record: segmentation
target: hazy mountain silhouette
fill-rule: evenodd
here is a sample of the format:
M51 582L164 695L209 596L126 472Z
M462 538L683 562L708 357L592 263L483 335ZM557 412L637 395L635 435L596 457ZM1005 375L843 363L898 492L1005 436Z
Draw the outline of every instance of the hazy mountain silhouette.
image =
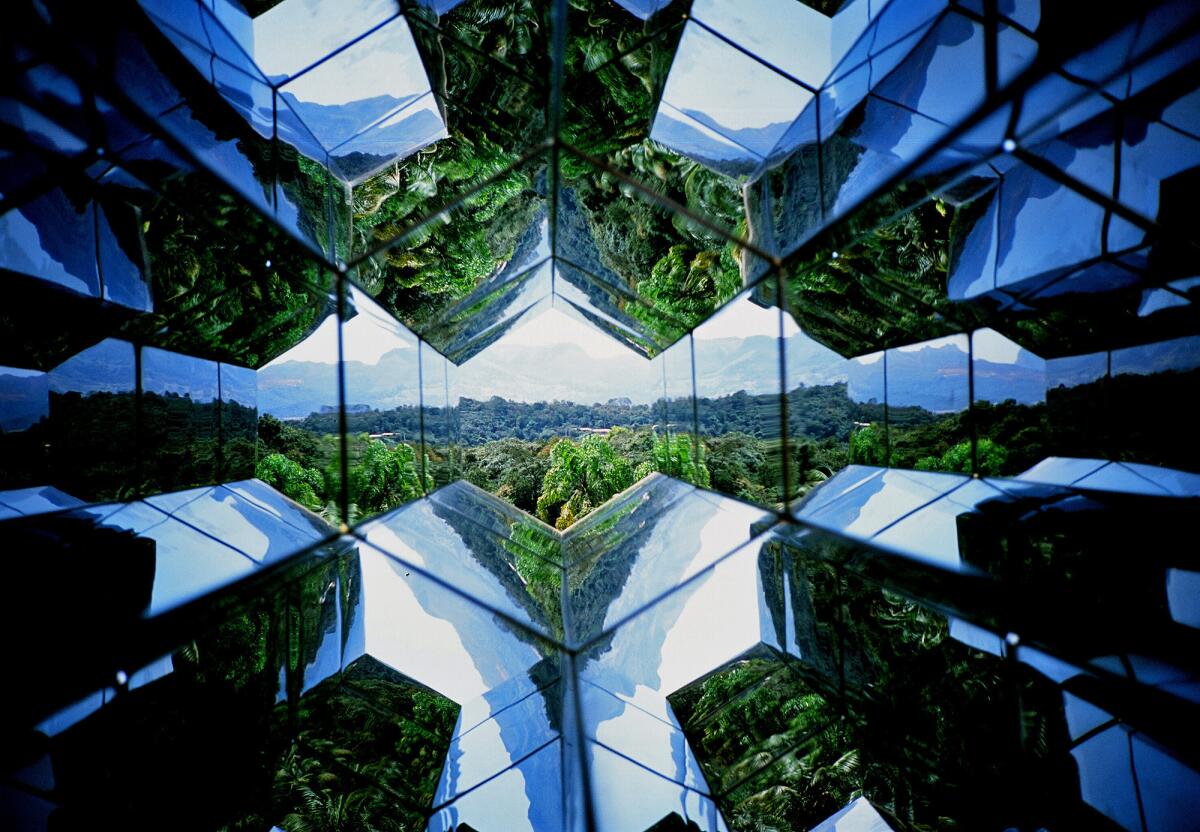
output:
M300 100L292 93L283 90L280 97L290 106L278 108L277 119L282 129L289 128L303 134L310 133L329 149L360 132L364 129L419 97L415 95L398 98L385 94L339 104L321 104Z
M649 404L661 396L661 376L635 353L597 359L575 344L531 345L499 342L452 370L453 394L483 401L495 396L514 401L569 401L587 405L626 397L634 404ZM700 396L717 397L744 391L752 396L779 392L779 356L775 337L755 336L696 340L696 385ZM953 345L908 352L894 351L888 358L892 404L946 412L967 406L966 354ZM285 418L299 418L338 404L335 365L318 362L297 361L268 366L258 372L259 411ZM417 354L413 349L396 349L385 353L376 364L346 361L347 401L380 410L417 403ZM788 389L849 382L851 390L873 390L882 368L847 360L801 333L785 340ZM1045 399L1045 362L1022 349L1014 364L976 361L976 396L981 399L1031 404Z
M48 401L49 380L47 375L19 376L0 373L0 431L17 431L26 429L48 415L49 406Z
M260 412L284 418L298 418L338 405L336 364L308 361L293 361L262 368L258 374L258 403ZM376 365L352 360L344 362L347 398L350 403L365 403L378 410L418 403L417 353L416 349L394 349L384 354Z
M941 346L912 351L893 350L887 356L888 404L895 407L913 406L936 412L956 411L967 407L969 398L967 354L951 343ZM1000 363L977 359L975 363L976 377L976 399L1000 402L1010 399L1022 404L1032 404L1044 400L1046 382L1045 361L1022 349L1014 363ZM865 365L855 362L849 362L851 390L873 391L879 388L883 368L878 364Z
M716 171L734 176L750 173L759 164L759 159L745 149L717 139L687 122L677 119L665 110L660 110L655 120L652 139Z

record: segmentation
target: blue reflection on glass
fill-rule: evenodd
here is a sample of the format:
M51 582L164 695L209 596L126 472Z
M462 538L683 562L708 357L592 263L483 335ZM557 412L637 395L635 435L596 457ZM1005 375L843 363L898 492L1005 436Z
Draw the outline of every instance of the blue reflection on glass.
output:
M508 538L488 532L483 527L471 528L458 516L439 512L436 505L427 500L419 500L362 526L361 534L367 541L401 560L419 567L457 587L479 601L549 635L544 614L535 606L518 571L509 563L515 558Z
M1122 726L1114 726L1100 733L1070 751L1079 768L1080 791L1083 801L1128 830L1142 828L1134 769L1132 764L1129 731Z
M142 350L142 391L189 398L197 402L216 402L218 391L217 366L216 362L145 346Z
M17 515L33 515L82 506L84 502L52 486L33 487L0 491L0 506L13 512Z
M556 712L561 707L562 693L560 683L533 693L494 714L490 719L457 732L451 743L435 797L435 804L450 802L457 796L469 790L558 738L560 721ZM528 795L531 803L537 803L537 788Z
M823 504L801 504L795 516L804 522L863 538L869 538L912 512L930 503L967 480L966 476L913 471L883 470L878 476L866 478L859 486L850 488L840 496Z
M96 255L94 203L90 201L78 202L71 199L60 188L52 190L0 216L0 267L54 283L79 293L96 297L100 296L100 280Z
M564 815L562 776L562 742L555 741L448 805L439 809L429 820L428 832L449 832L469 824L473 828L484 829L490 827L518 832L568 828ZM529 800L530 793L538 795L536 800Z
M695 756L682 731L676 724L661 719L594 684L585 683L580 686L581 707L584 715L584 730L588 737L679 784L707 794L709 789Z
M592 788L595 795L596 828L605 832L649 828L674 813L705 832L717 832L727 828L712 799L652 772L594 743L588 743L588 751ZM620 799L603 799L605 795L621 795Z
M133 392L136 386L133 346L128 342L109 338L71 357L50 371L50 393L64 394L73 392L83 394Z
M141 265L140 238L135 214L126 207L105 206L102 202L97 208L97 226L99 249L99 264L103 287L103 295L106 300L141 311L152 312L153 304L149 287ZM122 185L132 184L119 168L112 168L104 176L105 184L111 184L119 180Z
M981 502L1006 496L1003 492L982 480L969 480L940 499L897 522L873 537L874 541L925 561L951 568L959 568L960 560L957 519L959 515L976 511Z
M144 612L148 616L154 616L200 596L251 572L255 566L254 562L220 542L174 519L145 503L135 502L108 516L102 523L102 527L128 530L140 537L154 541L153 586L149 608Z
M174 510L172 515L236 549L255 561L265 563L285 557L321 540L323 536L315 524L305 528L279 522L279 514L275 516L225 488L213 488Z
M454 593L416 569L370 545L359 546L362 572L362 612L365 633L364 648L365 652L457 702L468 702L499 688L505 681L523 675L543 658L542 646L530 633L502 624L494 612ZM518 697L524 691L510 691Z
M674 0L615 0L616 3L644 21L662 9L668 6Z
M680 122L659 126L658 120L666 117L660 109L651 137L669 144L676 133L686 134L685 145L705 148L695 158L705 162L710 158L716 161L729 157L729 142L744 148L741 158L766 157L797 116L813 98L814 94L726 43L699 25L689 22L681 39L662 97L672 107L724 137L725 142L705 141L704 135Z
M878 812L866 797L860 796L813 828L809 832L892 832L893 828Z
M0 366L0 431L7 432L22 431L49 417L49 375L42 371Z

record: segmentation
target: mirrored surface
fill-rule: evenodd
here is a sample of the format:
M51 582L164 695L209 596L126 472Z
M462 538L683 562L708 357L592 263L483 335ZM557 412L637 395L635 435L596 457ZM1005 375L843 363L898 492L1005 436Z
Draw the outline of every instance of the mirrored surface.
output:
M20 828L131 827L395 829L1181 829L1195 813L1197 559L1191 549L1200 467L1188 419L1199 356L1195 213L1197 7L1170 0L1104 11L1033 2L517 2L144 1L120 8L18 3L8 10L0 138L0 523L18 588L3 611L13 668L0 760L0 814Z

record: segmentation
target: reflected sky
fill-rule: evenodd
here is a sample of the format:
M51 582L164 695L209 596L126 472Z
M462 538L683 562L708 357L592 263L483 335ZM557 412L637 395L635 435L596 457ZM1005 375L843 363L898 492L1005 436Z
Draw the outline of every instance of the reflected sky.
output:
M661 395L661 370L656 374L655 364L593 327L554 307L548 307L534 316L522 319L505 335L457 368L454 384L457 395L478 400L499 396L514 401L535 402L559 400L590 404L623 397L635 403L649 403Z
M592 628L577 622L577 638L586 639L616 625L667 590L701 571L748 540L752 526L766 517L762 510L740 502L695 490L670 504L666 510L648 519L634 514L619 522L627 528L625 540L614 536L602 558L631 564L628 576L620 587L604 600L605 617ZM571 568L583 584L571 604L592 606L595 602L588 591L587 578L591 563ZM587 527L583 526L572 537L586 537Z
M99 529L131 532L124 555L130 556L127 567L130 584L146 583L148 604L140 613L145 617L153 617L224 586L267 563L304 550L330 536L332 528L258 480L232 484L234 491L223 486L198 488L150 497L143 501L88 505L52 487L0 491L0 507L9 506L22 516L71 509L46 523L48 531L78 523L94 524Z
M760 156L767 154L783 131L812 98L812 94L728 45L705 29L689 25L682 38L663 95L664 100Z
M52 191L0 216L0 266L13 271L35 276L82 294L100 296L100 282L95 245L94 206L90 201L79 209L60 188Z
M393 0L364 0L348 4L332 4L306 0L285 0L252 19L238 4L224 0L213 5L140 0L171 41L266 140L278 136L347 182L360 180L397 157L406 155L447 135L442 114L430 95L430 85L408 23ZM192 129L188 147L211 145L201 133ZM247 186L246 195L255 198L254 188ZM224 160L231 166L239 160L233 157ZM295 210L285 202L283 213ZM225 165L215 167L227 176Z
M402 18L398 18L329 57L281 88L285 95L290 93L299 101L321 105L341 105L373 99L388 99L378 105L387 108L377 113L376 119L430 89L407 22ZM329 34L327 30L306 27L294 31L298 36L304 32L321 32L323 40ZM291 46L287 41L275 41L280 46ZM329 139L329 147L341 143ZM289 4L283 3L277 10Z
M1200 496L1200 474L1145 464L1084 458L1049 457L1016 476L1019 480L1105 491L1162 496L1189 497Z
M430 818L428 829L433 832L454 830L468 824L473 828L484 829L490 826L515 832L540 832L545 829L565 829L562 781L562 742L554 742L438 811ZM539 798L531 802L528 796L532 790Z
M482 603L548 635L552 632L551 624L532 603L525 585L512 562L518 557L511 550L508 539L465 524L466 516L447 514L430 500L419 500L362 527L362 535L370 543L393 556L423 569ZM486 503L485 494L476 492L475 499Z
M831 70L832 19L805 4L787 0L763 0L751 7L733 0L696 0L691 9L691 16L733 40L767 63L814 88L819 87Z
M252 19L249 42L241 41L267 75L274 80L292 76L392 17L399 11L395 0L356 0L348 3L332 4L318 0L285 0Z
M415 348L415 337L389 314L385 312L364 292L351 284L349 288L349 303L358 314L343 324L345 360L376 365L384 355L393 350ZM306 338L264 366L275 366L297 361L327 363L332 364L338 362L338 348L337 317L331 314Z
M515 700L524 691L502 687L510 679L521 677L544 658L544 650L531 634L503 624L491 611L460 596L373 546L360 546L363 580L363 611L365 623L365 652L457 702L465 703L497 690L510 691Z
M595 743L588 744L590 774L594 791L599 795L622 795L622 800L598 800L596 807L597 829L608 831L649 828L674 811L706 832L716 832L727 828L712 800L693 790L683 788L669 779L643 767Z
M23 515L27 516L84 505L84 501L78 499L52 486L35 486L37 487L5 490L0 491L0 507L12 512L10 516Z
M842 52L859 37L871 20L868 3L848 3L833 19L800 2L773 0L752 8L726 0L699 0L693 6L671 68L651 134L654 139L721 172L736 175L748 173L772 155L786 133L794 137L784 140L792 149L801 135L816 134L812 127L800 132L790 128L803 122L805 113Z
M892 470L884 470L881 474L861 482L832 501L811 508L802 506L797 516L801 519L826 528L843 531L857 537L869 538L910 513L932 502L950 490L966 482L968 478L962 475ZM858 472L848 472L858 479Z
M860 796L811 830L811 832L892 832L893 829L865 797Z

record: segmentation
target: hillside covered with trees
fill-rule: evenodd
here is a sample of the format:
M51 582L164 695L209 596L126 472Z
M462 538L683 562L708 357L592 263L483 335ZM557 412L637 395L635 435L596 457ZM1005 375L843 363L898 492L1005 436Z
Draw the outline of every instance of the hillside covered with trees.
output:
M414 406L347 412L349 491L355 517L364 517L393 508L421 493L422 476L428 489L462 478L507 500L519 508L563 529L653 470L744 500L782 508L787 495L797 498L850 463L967 472L971 470L969 413L936 413L917 407L893 408L885 415L883 404L854 402L842 383L797 388L788 395L790 485L785 485L780 434L778 396L741 393L695 401L699 441L694 444L686 427L664 416L690 421L692 399L679 399L644 405L615 400L590 406L571 402L518 402L496 397L483 401L462 398L452 414ZM340 485L337 413L325 412L287 423L265 414L261 419L258 475L309 507L320 510L336 501ZM1022 471L1046 455L1045 406L1008 403L977 405L975 419L980 438L975 461L980 474L997 475ZM453 440L430 424L455 423ZM427 438L422 459L420 432L423 417Z

